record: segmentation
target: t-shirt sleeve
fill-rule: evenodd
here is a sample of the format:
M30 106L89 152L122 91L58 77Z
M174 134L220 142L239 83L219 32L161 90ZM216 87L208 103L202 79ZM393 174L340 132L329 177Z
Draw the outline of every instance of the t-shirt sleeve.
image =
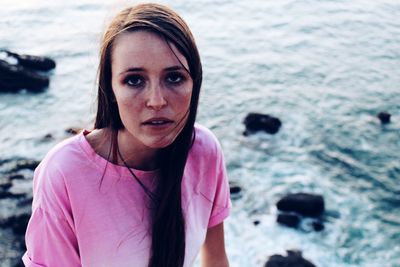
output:
M212 209L210 219L208 225L208 229L219 224L225 219L229 216L230 211L231 207L230 192L228 178L223 155L222 150L217 140L215 140L217 149L216 150L215 169L216 189L213 201Z
M27 250L22 259L25 265L29 267L46 266L46 267L67 266L75 267L76 266L81 266L77 249L77 242L73 231L67 221L50 214L38 206L33 212L26 233L26 242Z
M67 266L76 267L81 266L77 239L74 230L73 218L68 199L68 195L61 172L55 170L54 166L48 167L42 165L46 165L43 161L35 171L33 186L33 193L32 214L28 224L25 239L27 249L22 259L26 267L46 267Z

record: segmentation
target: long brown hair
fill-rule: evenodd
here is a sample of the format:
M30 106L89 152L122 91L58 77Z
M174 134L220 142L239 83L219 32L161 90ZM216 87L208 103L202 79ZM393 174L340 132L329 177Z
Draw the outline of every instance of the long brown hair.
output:
M188 70L193 81L192 95L187 120L182 130L173 143L161 151L160 156L163 160L158 160L161 176L157 185L155 193L157 200L151 213L152 244L148 267L183 267L185 256L185 221L183 216L181 200L181 183L188 154L194 139L194 127L202 79L202 68L199 53L190 29L181 17L168 7L157 4L141 4L125 9L116 15L104 33L100 49L100 61L98 71L98 102L96 118L94 128L109 128L114 132L124 128L121 120L111 85L111 62L113 45L117 36L122 33L143 30L150 31L157 34L168 42L172 43L187 60L189 68Z

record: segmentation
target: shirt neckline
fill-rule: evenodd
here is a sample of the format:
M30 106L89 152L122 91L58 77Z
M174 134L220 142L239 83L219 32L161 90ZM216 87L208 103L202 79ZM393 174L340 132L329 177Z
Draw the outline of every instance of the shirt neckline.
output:
M128 169L127 167L118 165L111 162L99 155L90 144L85 136L92 131L85 129L78 134L78 139L80 146L85 153L92 162L97 165L97 167L102 169L107 168L106 173L107 175L112 174L119 176L127 176L131 179L133 178L131 173L130 173L129 169L140 179L146 179L153 178L159 174L159 169L155 170L147 171L131 168Z

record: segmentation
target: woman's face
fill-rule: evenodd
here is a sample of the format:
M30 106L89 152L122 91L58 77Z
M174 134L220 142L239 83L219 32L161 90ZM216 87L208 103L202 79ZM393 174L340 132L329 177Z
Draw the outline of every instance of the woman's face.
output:
M129 133L130 141L138 145L142 145L152 148L163 148L172 143L183 128L188 116L193 84L190 74L185 69L189 69L187 60L172 43L167 44L166 40L155 34L147 31L137 31L133 32L125 32L117 37L113 46L111 67L112 71L112 87L117 103L121 119L125 128L123 134Z

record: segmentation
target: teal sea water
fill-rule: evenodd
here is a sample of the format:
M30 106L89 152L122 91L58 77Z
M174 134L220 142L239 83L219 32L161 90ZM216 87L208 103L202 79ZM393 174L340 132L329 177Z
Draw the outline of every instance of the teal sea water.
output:
M232 214L225 224L227 249L232 267L261 267L270 255L294 248L302 250L305 257L320 267L397 267L400 263L400 2L391 0L363 1L315 0L251 1L163 1L170 5L184 17L192 29L198 43L204 66L204 81L198 121L212 129L222 144L231 181L243 188L240 196L234 198ZM41 94L0 94L0 158L23 157L41 159L50 148L65 137L64 129L72 126L90 127L93 118L98 44L105 23L123 4L104 0L60 1L28 0L20 1L0 0L0 47L22 53L46 55L56 59L58 66L52 73L50 88ZM327 211L324 232L315 232L293 230L276 224L276 201L286 193L300 191L324 194ZM242 121L248 112L259 112L271 114L280 118L283 123L280 133L272 136L261 133L244 138ZM375 115L383 109L392 113L392 123L382 127ZM52 142L42 142L42 137L50 133L56 138ZM30 190L30 183L20 184L20 190ZM0 239L0 245L6 246L5 241ZM9 267L5 260L0 266ZM0 212L5 213L5 207L0 207Z

